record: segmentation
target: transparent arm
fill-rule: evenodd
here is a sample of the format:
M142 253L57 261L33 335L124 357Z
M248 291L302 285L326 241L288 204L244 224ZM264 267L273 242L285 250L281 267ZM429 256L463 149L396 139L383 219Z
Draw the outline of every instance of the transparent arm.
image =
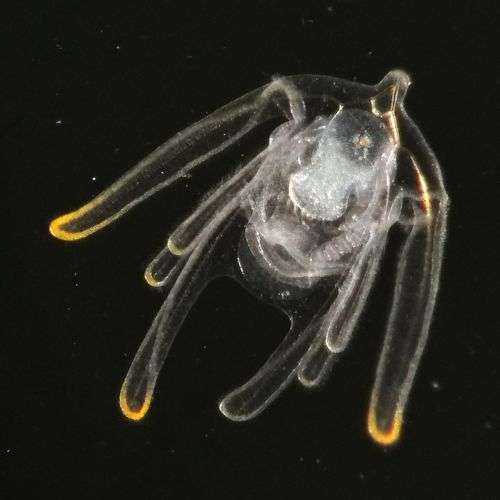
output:
M328 374L331 366L348 345L366 302L374 281L379 269L381 260L387 240L388 230L399 217L401 212L402 198L399 187L390 188L390 177L386 176L385 183L388 187L384 202L386 208L377 226L377 231L370 237L368 241L356 254L339 283L337 296L325 314L320 327L320 333L304 358L301 362L298 373L298 379L305 387L312 387L320 384Z
M207 201L207 209L214 204L219 208L216 213L210 210L211 216L202 227L197 223L198 217L189 217L187 223L180 226L190 237L189 242L190 252L186 252L179 257L173 254L168 247L162 250L148 266L145 273L146 280L153 286L171 286L166 299L157 315L132 363L120 393L120 405L123 412L127 417L136 420L141 419L146 413L150 405L157 378L174 340L190 308L210 278L208 274L210 264L218 260L212 255L217 241L231 222L246 196L255 188L254 183L250 182L241 184L241 177L236 175L233 180L238 189L230 189L231 195L229 200L225 199L225 204L218 203L226 192L217 190ZM266 153L263 152L240 171L247 174L249 167L255 168L265 159ZM195 215L199 216L199 212L195 211Z
M179 264L179 256L172 253L168 247L163 248L147 266L144 274L144 278L149 285L153 287L162 287L176 277L176 273L171 271Z
M65 240L75 240L83 238L106 226L142 201L186 174L198 165L232 145L254 128L268 120L284 114L295 120L301 120L303 116L303 104L301 97L293 86L284 80L276 80L270 84L253 91L221 108L197 123L177 134L136 165L136 166L94 199L77 210L58 217L50 225L50 231L55 237Z
M365 304L374 279L378 271L380 260L386 240L386 233L384 232L362 250L357 256L353 264L341 282L335 301L326 313L321 323L319 335L300 364L297 376L299 381L306 387L311 387L319 385L329 373L329 368L347 346L357 322Z
M144 276L147 283L154 287L164 286L173 276L171 269L179 257L186 257L193 249L202 235L205 228L209 226L211 221L218 218L220 214L229 213L237 208L255 187L258 183L259 176L257 172L265 161L267 156L280 143L276 143L267 148L238 170L231 178L224 182L196 208L194 212L181 222L169 237L167 245L150 263L147 267Z
M197 207L195 211L180 224L169 237L167 245L171 253L176 255L180 255L190 251L195 243L197 235L201 232L203 228L217 212L223 210L225 206L234 203L235 199L241 199L241 193L250 182L262 163L269 151L270 147L263 151L239 170L233 177L224 182L204 201Z
M419 200L420 207L415 207L412 228L401 251L397 273L393 302L382 351L378 365L368 416L368 430L374 440L383 445L390 445L396 441L400 433L405 406L427 339L438 288L446 225L447 199L444 189L439 190L439 185L435 186L437 190L435 195L431 196L428 190L429 184L414 162L414 170L416 185L412 200L415 206L415 197Z
M325 342L328 329L333 327L330 321L333 306L324 313L328 306L327 302L322 311L313 315L307 315L293 321L289 332L268 360L250 380L224 397L219 406L222 413L232 420L247 420L259 414L274 400L296 375L302 384L309 387L318 384L326 374L336 355L329 350ZM348 328L350 332L355 325L348 322L348 313L361 308L364 303L364 297L358 304L356 293L360 288L367 287L366 296L370 285L365 278L375 272L385 240L384 233L356 257L354 266L357 270L346 278L340 290L336 302L338 311L334 325L341 330ZM353 286L343 291L343 285L352 281Z
M144 417L150 406L157 378L177 334L184 320L192 305L203 289L209 278L210 265L214 260L213 254L216 248L216 243L232 220L237 204L222 212L219 217L212 221L198 237L196 246L186 259L179 260L177 265L169 272L175 274L175 282L167 276L168 281L172 286L165 301L159 311L140 347L131 365L121 389L119 400L121 409L124 415L133 420L138 420Z
M318 331L318 323L308 315L299 319L294 319L289 331L283 340L266 362L250 380L225 396L219 404L220 411L228 418L235 421L243 421L251 419L263 411L284 390L295 375L300 361L313 341Z
M206 250L205 245L200 245L200 248L195 250L183 267L178 279L173 286L136 354L120 391L119 404L124 415L133 420L139 420L143 418L149 409L158 375L180 327L192 304L202 290L202 286L193 286L199 275L205 270L208 263L207 259L197 255L202 249Z
M321 328L325 336L326 345L332 353L339 353L345 350L351 338L354 329L368 297L371 287L376 276L386 240L387 232L382 231L368 249L364 250L357 261L350 270L339 291L338 302L333 304Z

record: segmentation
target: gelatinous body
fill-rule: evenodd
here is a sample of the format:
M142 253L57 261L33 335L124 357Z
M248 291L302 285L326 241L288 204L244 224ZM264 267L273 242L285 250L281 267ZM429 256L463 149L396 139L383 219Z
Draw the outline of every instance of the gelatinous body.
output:
M242 142L249 133L269 122L278 121L272 134L171 233L167 243L146 269L145 277L150 286L163 287L167 296L133 361L120 393L120 406L127 417L138 420L149 410L157 377L178 331L192 304L209 281L220 275L232 276L255 294L286 312L292 321L290 331L258 372L220 401L219 408L231 420L247 420L264 410L295 377L307 388L320 384L349 343L376 276L391 226L399 223L406 235L400 253L392 306L377 371L368 414L368 431L382 446L394 443L400 434L404 410L426 340L437 293L445 233L448 200L437 161L417 127L408 116L402 103L411 80L403 71L392 71L376 86L365 85L325 76L303 75L274 79L271 83L232 102L173 137L91 202L51 222L50 232L65 241L83 238L102 228L151 195Z

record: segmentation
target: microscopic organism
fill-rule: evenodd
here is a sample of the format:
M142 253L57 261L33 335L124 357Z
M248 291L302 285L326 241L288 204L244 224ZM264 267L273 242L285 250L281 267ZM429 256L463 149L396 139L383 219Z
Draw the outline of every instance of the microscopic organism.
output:
M229 149L237 148L244 138L266 124L274 124L264 143L236 165L231 175L210 191L170 235L165 246L145 269L146 282L163 289L166 298L140 347L123 384L119 400L123 414L139 421L150 407L157 378L178 331L195 300L210 281L219 276L231 276L259 298L283 310L292 321L289 332L261 368L248 381L221 399L218 408L230 420L243 421L258 415L296 378L305 388L320 385L349 345L377 274L391 227L399 226L404 235L399 254L392 303L368 411L368 431L375 441L385 446L395 442L400 433L405 407L427 339L437 293L445 238L448 200L438 162L420 131L404 109L404 99L411 80L404 71L392 70L375 86L325 76L305 75L274 78L270 83L231 102L168 140L102 193L81 208L56 218L50 225L51 234L63 240L79 240L103 228L149 197L199 169Z

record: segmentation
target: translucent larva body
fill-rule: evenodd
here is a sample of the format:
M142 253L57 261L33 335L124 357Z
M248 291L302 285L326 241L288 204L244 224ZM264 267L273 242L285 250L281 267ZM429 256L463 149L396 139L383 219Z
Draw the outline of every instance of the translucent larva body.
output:
M391 139L389 131L382 121L369 112L359 110L341 109L332 116L320 116L304 129L295 130L285 129L274 140L273 145L260 170L262 188L254 190L250 198L252 209L246 235L253 254L284 278L304 278L310 285L311 279L342 272L347 264L349 256L370 239L378 230L379 225L385 227L387 214L384 209L389 186L395 172L396 145Z
M271 120L281 120L261 149L254 152L171 233L167 243L147 268L144 276L150 285L164 288L166 297L131 366L120 393L120 405L125 416L135 420L142 418L150 408L157 377L180 327L194 301L210 281L221 274L233 277L255 294L286 312L292 321L290 331L264 365L247 382L224 397L218 407L231 420L248 420L266 408L295 377L307 388L320 384L348 345L374 282L390 229L395 223L404 226L406 237L400 253L392 305L368 413L368 431L382 445L394 444L400 433L405 406L428 335L439 282L448 203L439 164L419 130L406 113L403 103L410 80L407 74L398 70L388 73L380 83L370 86L326 76L307 75L279 78L229 104L171 138L99 196L81 208L53 220L49 231L62 240L78 240L103 228L142 201L238 143L248 133Z

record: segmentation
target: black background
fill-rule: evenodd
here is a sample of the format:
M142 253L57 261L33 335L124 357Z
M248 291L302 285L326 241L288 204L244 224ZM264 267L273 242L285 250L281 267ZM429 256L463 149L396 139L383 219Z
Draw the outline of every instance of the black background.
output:
M5 433L0 446L3 498L105 498L114 494L126 498L392 498L494 498L494 466L499 453L497 284L498 122L494 108L498 103L498 9L495 2L376 2L343 0L327 2L123 2L33 2L2 18L8 56L3 60L2 169L7 175L2 281L8 292L4 308L1 416ZM350 350L322 390L307 392L294 385L262 416L246 424L233 424L217 413L217 398L247 378L263 362L287 330L287 319L227 279L214 282L201 296L181 330L164 369L150 414L139 425L125 420L116 404L119 388L133 356L163 298L142 281L143 269L174 225L201 193L186 192L187 183L179 183L102 232L79 243L63 243L49 237L47 226L51 218L88 200L176 131L245 92L266 83L273 74L321 73L374 84L392 67L404 68L414 77L406 105L440 158L452 203L442 284L429 342L410 401L402 441L387 451L370 442L365 429L365 415L390 295L390 281L381 276Z

